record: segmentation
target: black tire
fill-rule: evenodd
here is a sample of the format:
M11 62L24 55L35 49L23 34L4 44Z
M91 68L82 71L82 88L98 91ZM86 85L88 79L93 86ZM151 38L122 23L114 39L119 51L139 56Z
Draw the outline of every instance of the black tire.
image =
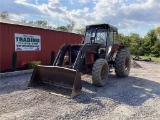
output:
M131 59L129 50L125 49L122 49L118 50L118 51L116 55L114 67L115 67L115 72L117 77L127 77L129 75L131 64Z
M102 58L98 59L97 59L93 65L92 72L92 78L93 84L95 84L97 86L102 86L106 85L106 84L108 80L109 71L108 62L104 59L100 59Z

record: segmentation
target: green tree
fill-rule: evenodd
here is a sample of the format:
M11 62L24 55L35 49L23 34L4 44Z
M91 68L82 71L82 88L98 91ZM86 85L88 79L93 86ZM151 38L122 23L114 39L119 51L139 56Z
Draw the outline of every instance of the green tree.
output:
M158 33L160 36L160 26L158 27L157 27L155 31L157 35Z
M24 23L28 23L29 24L41 26L41 27L45 27L49 29L56 29L46 21L42 20L32 21L28 21L28 22L25 20L21 21Z
M59 26L61 27L57 27L56 30L58 30L62 31L67 32L67 27L63 26Z
M0 18L5 19L9 19L9 15L7 11L4 11L0 13Z
M154 45L154 46L151 47L151 56L155 57L159 57L160 55L160 41L157 40Z
M160 26L158 27L157 27L155 31L157 39L160 41Z
M128 36L122 35L124 34L119 34L119 43L123 43L124 45L128 47L128 49L132 52L130 53L137 56L142 55L149 56L160 57L160 27L156 27L158 28L148 31L148 32L144 38L142 38L139 34L135 33L132 33Z
M147 36L146 35L143 39L143 46L142 44L143 50L143 55L148 56L150 55L151 51L150 38Z
M47 21L41 20L37 20L35 23L40 26L47 27L48 23Z
M129 48L130 46L130 41L129 36L126 36L122 34L118 34L118 38L119 36L118 41L120 44L124 44L126 48Z
M139 34L135 33L131 33L131 35L129 37L130 42L129 40L130 44L130 47L129 48L131 52L131 54L136 55L138 58L140 54L141 56L143 54L143 50L142 46L143 42L141 36Z
M19 22L26 23L28 22L26 20L23 20Z
M144 55L150 56L149 55L155 56L154 55L155 51L152 50L155 50L155 46L154 48L155 43L157 40L154 28L153 30L150 30L144 38L143 45Z
M79 29L75 29L74 31L79 34L83 34L84 36L85 32L85 28L81 28Z
M153 46L157 39L157 37L154 29L152 30L151 30L147 33L147 37L149 37L150 41L150 46Z
M35 24L35 22L33 21L29 21L25 23L36 25Z
M72 21L71 23L66 26L67 30L67 32L72 32L75 26L75 22Z

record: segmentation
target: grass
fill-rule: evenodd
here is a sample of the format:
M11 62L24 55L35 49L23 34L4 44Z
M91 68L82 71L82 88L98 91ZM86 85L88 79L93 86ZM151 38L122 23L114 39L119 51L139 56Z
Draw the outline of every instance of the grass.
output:
M143 59L150 58L152 58L150 59L154 62L160 62L160 57L156 57L146 56L138 56ZM132 57L136 57L134 56L132 55Z

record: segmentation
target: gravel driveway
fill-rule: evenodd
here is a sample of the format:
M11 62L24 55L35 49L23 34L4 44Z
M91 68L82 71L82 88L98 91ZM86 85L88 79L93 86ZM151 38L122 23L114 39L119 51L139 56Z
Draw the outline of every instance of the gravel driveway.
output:
M130 77L124 78L117 78L113 72L110 74L108 84L104 87L96 87L91 84L91 76L87 75L83 75L82 78L83 79L82 84L83 88L81 93L74 99L70 99L52 94L55 91L51 88L40 88L40 87L28 89L27 85L32 74L26 74L17 76L7 77L0 78L0 120L33 120L31 119L45 120L49 119L50 120L64 119L82 120L80 119L89 120L87 119L94 120L124 120L128 119L141 120L152 120L150 119L159 120L160 118L160 63L146 62L139 61L138 64L143 67L135 67L131 69Z

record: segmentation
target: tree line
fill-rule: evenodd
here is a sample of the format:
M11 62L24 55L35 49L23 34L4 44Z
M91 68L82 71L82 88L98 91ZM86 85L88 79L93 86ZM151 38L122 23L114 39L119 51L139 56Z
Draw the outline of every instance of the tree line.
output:
M131 33L130 35L126 36L122 34L119 34L119 42L124 44L124 45L128 47L128 48L131 52L131 54L137 56L137 57L140 56L145 56L160 57L160 26L155 29L148 31L148 33L143 37L142 38L139 34L135 33Z
M130 33L132 34L125 36L127 35L119 34L119 42L124 44L131 52L132 55L139 56L147 56L160 57L160 26L155 29L148 31L148 33L143 37L136 33ZM39 20L35 21L20 21L26 23L40 26L45 27L52 29L58 30L66 32L73 32L79 34L84 34L85 30L85 28L74 29L75 25L75 22L73 21L65 26L59 26L56 28L55 28L46 21L42 20ZM0 13L0 18L5 19L10 19L10 17L7 11L4 11Z

